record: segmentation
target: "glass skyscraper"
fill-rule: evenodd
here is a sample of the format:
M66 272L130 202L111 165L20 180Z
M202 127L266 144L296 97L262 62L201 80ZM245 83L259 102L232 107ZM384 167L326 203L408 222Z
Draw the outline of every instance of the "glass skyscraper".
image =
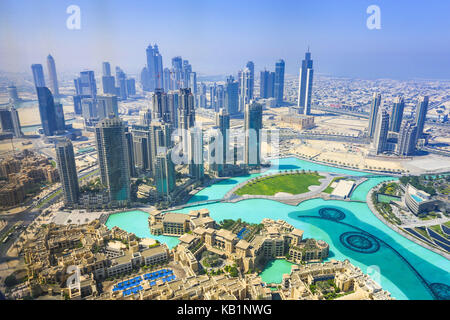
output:
M47 63L49 79L50 88L55 98L59 96L59 90L57 76L56 68L54 58L49 54L47 58Z
M311 103L312 92L313 80L313 72L314 74L313 65L313 61L311 58L311 53L309 51L305 53L305 58L302 62L299 74L299 81L298 100L298 104L299 112L306 115L310 115Z
M274 85L274 96L276 101L276 105L279 106L283 103L284 83L285 64L284 60L281 59L276 62L275 66ZM312 77L311 79L311 85L312 83Z
M35 87L45 87L45 81L44 77L43 68L41 64L34 64L31 66L34 82Z
M390 125L389 130L395 132L399 132L402 121L404 108L404 101L403 97L396 97L394 101L394 103L392 113L390 120Z
M244 121L245 137L244 154L244 161L247 166L260 166L261 160L260 158L261 154L261 144L260 137L261 139L262 119L262 105L256 102L252 102L247 104L245 108Z
M417 127L417 139L423 138L423 133L426 116L428 109L428 104L429 100L428 96L424 96L419 98L416 108L415 123Z
M371 139L374 137L375 128L377 120L378 111L381 103L381 94L379 93L374 93L370 111L369 120L368 130L368 134Z
M98 123L95 129L95 134L98 156L98 160L101 176L102 184L106 186L109 194L110 199L114 204L123 205L127 204L130 200L130 173L128 149L128 142L125 136L125 125L118 117L112 118L105 118Z
M57 141L55 149L56 153L57 163L61 184L63 190L64 196L64 204L70 206L76 204L78 201L80 193L74 153L72 144L70 140L66 138Z

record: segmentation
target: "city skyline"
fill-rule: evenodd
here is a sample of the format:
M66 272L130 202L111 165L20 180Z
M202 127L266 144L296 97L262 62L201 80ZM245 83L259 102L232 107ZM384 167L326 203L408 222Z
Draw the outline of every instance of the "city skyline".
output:
M271 1L244 3L242 13L230 12L230 8L218 2L208 3L203 2L181 3L174 1L165 4L151 3L139 3L139 10L134 6L112 1L104 4L100 1L94 4L83 1L78 2L81 13L81 30L70 30L66 28L66 7L71 4L64 2L58 3L40 2L39 7L28 1L18 7L14 2L4 1L0 6L5 15L0 36L7 40L0 47L0 71L26 71L32 63L44 63L43 58L51 53L57 62L59 72L75 72L78 65L85 69L100 68L102 61L108 61L132 74L138 74L146 61L144 47L157 42L166 67L172 57L181 55L195 65L199 75L224 75L236 72L247 61L254 61L256 71L269 67L279 58L286 60L286 74L296 75L305 49L310 46L318 63L316 67L317 73L346 77L379 78L448 78L446 71L450 63L447 57L450 50L449 44L442 40L449 25L448 19L440 19L439 15L449 11L449 3L435 2L433 10L419 6L417 2L379 2L382 26L380 30L369 30L366 26L368 2L336 4L328 2L317 10L317 4L289 1L277 6ZM44 28L37 24L36 10L40 10L47 22ZM235 27L246 31L247 37L236 38L232 31ZM169 31L161 27L164 19L169 19L173 25ZM156 19L143 19L149 5ZM269 23L284 15L286 22ZM434 16L432 20L426 19L432 12ZM416 23L426 20L434 23Z

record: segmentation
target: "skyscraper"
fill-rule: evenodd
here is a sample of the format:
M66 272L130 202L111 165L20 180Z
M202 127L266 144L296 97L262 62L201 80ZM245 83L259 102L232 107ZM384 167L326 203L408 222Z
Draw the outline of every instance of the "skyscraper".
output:
M386 151L387 141L389 122L389 116L386 110L382 109L378 114L375 129L374 140L373 145L374 143L374 150L376 154L380 154Z
M203 133L201 128L197 127L193 127L189 129L188 136L188 159L189 175L196 180L203 180L204 176L204 171L203 148Z
M111 67L109 62L103 62L102 65L103 76L111 76Z
M116 85L119 90L118 92L118 96L119 96L121 100L127 100L128 96L127 91L127 86L126 79L127 81L126 75L122 69L120 67L116 66Z
M74 82L76 90L76 94L88 97L93 98L95 99L97 94L97 90L95 78L94 71L82 71L79 78L74 79Z
M180 89L179 100L179 104L178 113L179 111L178 120L178 124L181 131L182 136L181 137L182 141L183 153L187 154L188 146L187 139L188 141L187 133L190 128L195 126L195 119L194 98L190 90L191 89Z
M4 106L0 107L0 126L1 132L5 133L8 132L13 134L13 136L18 138L22 136L23 134L21 130L20 122L17 111L12 103L8 106Z
M228 114L233 115L231 114L235 114L239 112L239 84L237 80L236 82L232 76L231 76L226 79L228 80L227 81L225 87L225 96L224 107Z
M260 72L260 97L263 98L269 98L274 97L274 95L275 73L273 72L267 71L265 70Z
M309 51L305 53L305 58L302 62L299 74L299 81L298 100L298 104L299 112L306 115L310 115L311 105L311 101L313 81L313 72L314 74L313 66L313 60L311 60L311 53Z
M378 110L380 106L381 102L381 94L379 93L374 93L370 111L369 121L368 130L369 137L372 139L374 136L375 128L377 120Z
M420 97L416 106L415 124L417 127L417 139L419 139L423 138L423 131L426 118L427 110L428 112L428 104L429 100L428 96L423 96L421 97Z
M150 147L152 168L152 172L155 172L156 168L156 164L155 160L158 154L163 150L167 150L172 147L171 135L172 133L172 128L171 124L156 120L153 120L150 125L149 129L150 133Z
M216 114L216 125L218 128L218 133L216 139L219 139L216 144L216 158L217 163L216 168L219 176L222 175L223 169L227 162L227 157L229 153L229 139L228 135L230 127L230 117L228 113L222 109Z
M161 88L156 88L153 94L152 95L152 110L153 112L152 117L153 119L162 121L166 122L170 122L170 115L168 107L167 96L163 89Z
M239 112L243 112L245 108L246 104L250 103L250 92L249 90L250 86L250 82L251 72L249 68L245 68L239 72Z
M417 127L412 121L404 120L401 125L398 137L398 141L397 145L396 154L400 156L410 156L414 154L416 149L417 137Z
M284 80L285 64L284 60L281 59L276 62L275 66L274 87L274 95L277 107L278 106L280 106L283 102L284 84ZM311 85L312 83L312 74L311 76Z
M56 152L57 164L62 187L64 195L64 202L66 206L71 206L77 203L79 198L80 193L74 153L72 144L70 140L66 138L59 140L56 144Z
M158 154L156 158L156 166L155 179L156 189L159 196L166 201L170 201L171 197L171 193L175 188L176 184L176 180L174 164L171 159L171 154L170 150L161 150Z
M35 87L45 87L45 81L44 77L43 68L41 64L32 64L32 66L31 67L34 81Z
M244 154L244 161L247 166L260 166L261 160L260 158L261 154L261 147L260 143L262 124L262 105L253 101L246 105L245 109L244 120L245 137Z
M39 107L40 118L44 133L47 136L53 136L57 131L57 123L56 110L54 101L53 96L50 91L47 87L37 87L36 89L37 91Z
M178 89L182 88L182 81L183 65L182 58L179 56L175 56L177 57L172 58L172 74L173 80L172 78L173 88L174 90L178 90Z
M178 115L179 97L179 93L175 91L172 91L167 94L167 101L168 111L170 115L170 121L168 121L172 124L173 128L178 128Z
M250 100L254 98L254 64L252 61L248 61L246 65L246 68L248 68L250 72L249 71L248 84L248 99Z
M109 194L110 199L114 204L123 205L130 201L130 173L128 149L128 143L125 134L125 125L118 117L106 118L99 122L95 129L96 144L102 184L106 186Z
M59 92L57 76L56 68L54 58L49 54L47 58L48 75L49 75L50 88L55 98L59 96Z
M153 167L152 163L151 140L151 134L149 126L141 125L132 125L132 138L134 157L134 164L139 173L143 173L152 172Z
M163 88L165 92L169 92L168 91L173 89L173 86L171 80L171 72L169 68L164 68L163 71Z
M12 84L7 87L8 97L9 95L9 101L14 104L20 101L21 100L18 95L17 88L17 87Z
M119 116L118 115L118 107L117 96L110 94L106 94L102 95L97 95L97 112L99 120L110 117L110 118Z
M399 132L402 121L404 108L404 101L403 97L396 97L394 101L394 103L392 113L390 120L390 125L389 130L395 132Z
M152 47L151 43L146 50L147 64L146 69L148 77L144 80L148 81L145 86L148 91L153 91L157 88L163 88L163 68L162 57L159 52L158 46L156 44Z

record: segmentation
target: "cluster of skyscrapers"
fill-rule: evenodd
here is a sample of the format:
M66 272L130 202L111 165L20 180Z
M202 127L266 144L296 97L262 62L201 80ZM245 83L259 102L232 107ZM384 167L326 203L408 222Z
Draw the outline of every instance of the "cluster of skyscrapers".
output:
M380 93L374 93L369 116L368 134L372 142L374 154L380 154L387 152L394 153L400 156L410 156L414 154L417 146L418 140L424 138L424 133L423 133L426 116L428 109L428 104L429 100L427 96L420 97L417 103L414 120L403 120L403 114L405 105L403 97L397 97L394 101L391 116L385 108L380 108L382 100Z

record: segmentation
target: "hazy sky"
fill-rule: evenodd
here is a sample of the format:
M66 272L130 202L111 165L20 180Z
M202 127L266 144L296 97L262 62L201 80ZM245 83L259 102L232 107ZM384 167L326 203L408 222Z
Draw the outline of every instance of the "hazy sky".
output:
M186 0L144 0L0 0L0 70L30 72L31 63L44 63L49 52L55 59L58 71L78 72L84 69L100 70L102 61L110 61L113 67L118 64L127 73L136 73L145 65L145 49L149 43L157 43L163 56L163 64L168 67L173 56L179 55L190 61L195 71L211 75L236 73L249 60L253 60L257 71L266 68L273 70L275 61L280 58L286 60L286 73L296 74L305 51L310 46L317 73L364 78L433 78L450 79L450 0L369 0ZM366 26L367 17L366 8L372 4L378 5L381 10L381 30L369 30ZM74 4L81 8L81 30L70 30L66 28L67 7Z

